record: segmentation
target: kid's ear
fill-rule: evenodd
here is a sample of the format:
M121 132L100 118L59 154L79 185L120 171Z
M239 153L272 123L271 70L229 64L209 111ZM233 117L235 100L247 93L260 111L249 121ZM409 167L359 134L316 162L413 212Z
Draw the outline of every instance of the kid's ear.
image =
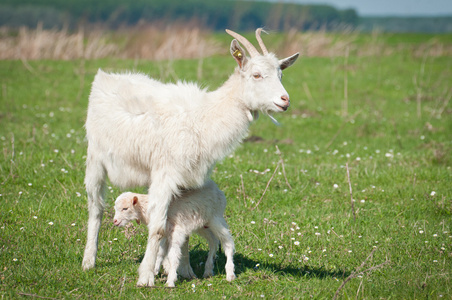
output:
M230 52L233 57L236 61L241 69L243 69L243 68L247 62L247 59L244 51L241 47L236 39L235 39L231 42L230 51Z
M282 59L279 62L281 71L289 67L296 61L299 56L299 53L297 53L289 57Z
M138 198L139 197L135 196L133 198L133 205L135 206L138 202Z

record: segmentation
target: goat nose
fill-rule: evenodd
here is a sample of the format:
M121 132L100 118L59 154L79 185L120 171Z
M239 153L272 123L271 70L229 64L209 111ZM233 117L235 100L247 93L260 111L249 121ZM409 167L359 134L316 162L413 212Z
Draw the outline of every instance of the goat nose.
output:
M117 222L117 219L114 219L113 223L114 221L114 224L117 224L118 220Z
M282 98L281 99L283 100L287 107L291 104L290 103L289 96L288 95L284 95L280 97Z

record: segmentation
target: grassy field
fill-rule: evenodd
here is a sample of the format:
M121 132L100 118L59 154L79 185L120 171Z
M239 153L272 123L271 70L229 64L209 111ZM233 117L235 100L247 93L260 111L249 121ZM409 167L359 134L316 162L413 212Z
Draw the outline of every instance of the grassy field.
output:
M452 57L432 55L435 38L428 36L380 36L379 44L392 51L364 56L354 54L325 57L301 57L296 64L285 72L283 82L291 97L292 106L285 114L275 115L282 125L276 127L264 114L251 126L248 140L216 166L212 176L228 198L226 217L236 244L235 260L237 279L230 284L225 280L224 255L219 253L213 278L178 282L175 289L164 288L165 277L159 275L156 288L136 288L137 270L144 253L147 231L142 225L119 230L112 225L113 199L123 192L111 185L107 192L109 206L103 220L96 269L82 272L81 265L86 236L87 208L83 183L86 148L84 122L91 81L98 68L112 71L137 70L166 81L195 80L213 89L226 79L235 66L232 57L220 56L199 60L183 60L155 62L117 59L58 61L0 61L1 98L0 103L0 249L0 294L2 298L44 297L61 299L110 298L136 299L141 298L170 299L196 296L200 298L271 298L332 299L338 290L338 298L451 299L452 291L452 102ZM193 236L190 241L191 264L199 278L202 274L208 247L203 239ZM359 38L363 45L373 39L370 35ZM352 209L349 181L352 189L354 214Z

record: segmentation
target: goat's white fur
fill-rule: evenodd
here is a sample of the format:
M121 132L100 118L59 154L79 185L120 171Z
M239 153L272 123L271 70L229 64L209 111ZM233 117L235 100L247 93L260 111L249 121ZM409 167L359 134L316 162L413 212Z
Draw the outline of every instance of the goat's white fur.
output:
M179 194L180 190L201 187L215 163L224 157L237 146L246 134L250 123L259 110L265 113L284 111L289 107L289 97L281 82L281 71L291 65L298 58L298 53L279 62L273 53L247 58L238 41L232 40L230 51L239 66L225 83L217 90L209 92L189 83L164 84L140 74L108 74L99 70L93 82L89 101L86 124L88 145L85 181L88 199L89 218L87 240L82 266L85 270L94 267L97 250L98 237L104 206L105 179L107 175L112 183L121 187L147 186L149 195L148 214L153 221L148 225L149 235L146 251L139 269L138 286L154 286L154 270L160 240L165 234L168 207L174 195Z
M209 248L208 257L205 266L205 271L203 277L209 277L213 275L214 259L220 239L226 258L226 278L229 282L235 279L233 259L234 243L226 222L223 216L226 205L226 199L223 193L213 181L209 180L202 188L182 192L180 196L172 200L168 210L168 216L166 228L166 235L161 241L154 272L157 273L164 258L166 257L165 271L168 273L167 286L175 287L176 269L181 277L190 278L196 277L189 263L188 242L189 235L194 232L208 240ZM148 201L148 195L127 192L120 195L115 202L115 208L114 225L119 226L125 226L131 221L136 220L148 225L153 220L148 220L146 212Z

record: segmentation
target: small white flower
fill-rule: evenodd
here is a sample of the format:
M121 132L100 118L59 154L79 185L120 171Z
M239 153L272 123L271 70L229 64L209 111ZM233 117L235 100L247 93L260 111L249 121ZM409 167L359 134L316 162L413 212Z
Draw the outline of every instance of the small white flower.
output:
M79 197L81 197L81 193L77 192L76 191L76 196Z
M284 247L280 245L280 246L277 247L280 249L282 249Z
M295 241L294 244L295 245L297 246L301 243L299 241Z
M365 203L365 200L363 199L359 201L362 203Z
M13 260L14 262L19 261L15 258L13 258Z
M255 221L251 221L251 224L255 224Z
M433 190L430 194L430 196L435 196L436 194L435 190L434 192Z
M437 237L438 235L437 234L433 234L433 237Z
M55 224L52 222L47 223L52 226L53 225Z
M60 151L58 149L54 149L54 152L57 153Z
M316 236L320 236L321 234L318 232L315 233Z
M269 257L273 257L274 255L273 254L269 254Z
M422 234L425 232L422 230L420 230L419 233Z
M336 183L335 185L334 183L333 188L335 188L335 189L339 187Z
M37 216L33 216L34 220L35 219L39 218Z
M75 226L76 224L77 223L72 223L71 226Z
M28 183L28 186L32 186L32 183Z

